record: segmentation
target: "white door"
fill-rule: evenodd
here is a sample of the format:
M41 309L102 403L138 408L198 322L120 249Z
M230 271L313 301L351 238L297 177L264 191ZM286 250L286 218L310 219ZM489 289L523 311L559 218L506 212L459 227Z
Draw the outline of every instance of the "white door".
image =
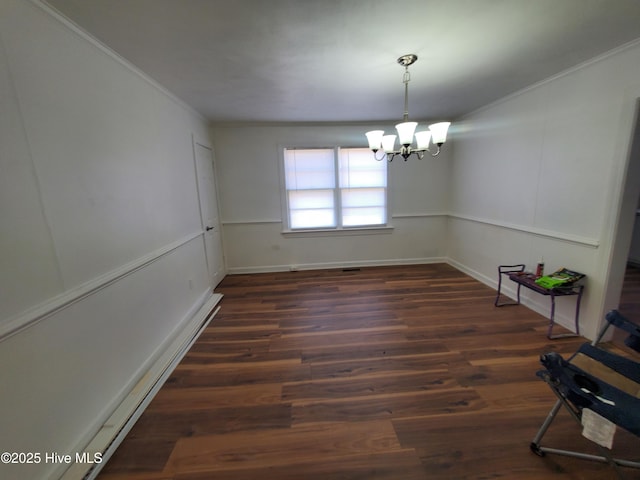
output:
M213 166L213 152L210 148L194 142L197 178L197 183L204 240L205 253L211 285L214 289L225 276L224 261L218 210L216 187Z

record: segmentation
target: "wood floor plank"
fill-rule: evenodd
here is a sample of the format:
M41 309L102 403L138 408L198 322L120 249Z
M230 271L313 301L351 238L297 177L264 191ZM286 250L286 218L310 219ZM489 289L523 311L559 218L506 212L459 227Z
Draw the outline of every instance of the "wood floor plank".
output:
M168 439L161 436L151 436L146 426L142 425L137 427L138 432L144 430L144 434L138 435L134 427L130 434L121 444L109 461L108 468L103 470L100 475L101 480L113 478L117 479L160 480L171 479L170 475L163 472L166 462L174 448L178 437L175 435Z
M188 361L199 357L218 358L236 358L243 359L246 357L269 352L270 340L266 339L256 340L242 340L240 339L215 342L207 339L199 340L191 348L184 358Z
M517 383L523 381L536 379L535 371L540 370L540 366L536 358L514 358L510 363L505 362L496 364L482 365L467 365L461 364L450 368L449 373L458 381L460 385L467 387L476 387L480 385L484 385L497 386L507 384Z
M301 354L300 350L269 351L268 345L264 348L252 348L248 350L235 345L235 350L229 347L228 342L209 342L202 344L198 344L199 348L191 350L183 359L182 365L205 365L218 364L241 363L264 363L292 360L294 364L299 364ZM224 346L228 348L220 348Z
M218 314L191 348L101 472L98 480L253 480L258 478L284 480L450 480L454 479L589 480L616 478L613 470L606 465L549 455L542 459L529 451L529 444L556 399L546 384L536 377L540 354L551 351L570 356L585 339L579 338L546 339L547 319L522 305L494 308L495 291L447 264L432 264L237 275L227 276L217 288L224 296ZM593 449L571 417L561 412L542 442L558 448ZM615 452L638 459L639 439L619 430L614 445ZM638 287L627 287L623 304L632 312L640 302L637 298ZM630 478L640 478L639 473L625 469ZM640 276L633 270L630 274L640 286Z
M314 346L304 349L302 356L302 363L311 363L315 365L322 363L338 362L348 360L382 358L386 358L421 355L437 353L450 353L441 340L433 339L428 339L409 341L406 338L397 340L388 339L388 341L371 343L370 342L352 345Z
M383 327L407 328L406 323L397 319L395 313L391 310L373 312L369 311L360 312L349 314L348 322L341 321L341 317L332 312L321 314L300 315L295 317L288 318L284 318L279 321L279 327L283 334L324 332L333 331L341 331L347 329L357 329Z
M352 346L357 346L364 343L367 344L386 343L390 341L401 341L405 339L406 326L401 327L381 327L369 329L365 328L358 330L323 332L315 334L303 334L297 335L291 334L283 335L278 338L274 338L271 344L271 351L284 350L299 350L311 347L315 348L323 346L345 345Z
M181 438L242 431L256 431L272 428L288 428L292 422L291 405L284 403L275 404L222 407L217 408L213 406L209 409L166 411L148 410L146 414L131 431L128 438L144 438L151 435L153 439L174 440Z
M181 410L206 410L214 408L236 406L247 406L271 404L278 403L282 397L282 383L267 384L262 383L236 386L214 387L202 387L161 389L147 408L148 411L173 412Z
M278 465L269 467L265 477L265 469L261 467L253 468L249 466L232 470L209 470L193 473L178 473L172 480L254 480L263 478L282 480L343 480L347 479L378 480L425 480L429 478L422 464L413 450L402 450L395 452L378 452L374 454L352 455L336 457L320 462L312 460L305 462L293 459L287 465Z
M178 366L165 385L168 388L175 388L232 386L280 382L287 382L307 380L311 379L311 367L300 362L280 361L265 362L214 363L209 365L201 364L182 364Z
M389 375L394 375L398 373L419 372L447 369L454 365L468 364L459 352L439 352L391 357L358 358L319 364L311 364L311 375L314 380L329 378L346 377L355 377L363 375L387 373Z
M550 392L540 389L539 380L533 379L529 381L517 381L495 385L490 384L482 386L478 385L473 388L490 408L494 408L498 415L506 409L518 409L522 410L531 409L550 409L553 402L553 398L549 396Z
M347 422L355 418L362 420L389 419L458 412L469 410L479 410L487 405L474 389L455 388L453 389L435 389L431 391L414 392L394 394L361 396L301 404L297 403L292 406L292 413L294 425L307 423L328 422Z
M581 337L573 337L554 340L544 340L540 343L535 344L529 343L525 345L519 344L493 345L489 345L485 348L469 350L464 351L464 358L472 365L487 365L497 363L509 363L515 358L528 358L537 360L542 353L555 352L567 357L576 351L581 344L585 342L585 339Z
M255 432L250 436L234 433L226 435L216 435L180 439L167 464L166 471L194 472L203 471L230 471L255 467L268 468L276 466L286 465L291 462L302 462L316 460L328 461L353 455L398 452L402 450L390 421L367 421L355 423L335 423L323 425L305 425L293 428L274 429L262 432Z
M332 399L340 399L378 395L385 395L439 389L450 389L458 386L457 381L452 378L446 369L439 370L441 371L397 373L392 376L386 374L352 377L332 378L324 380L317 380L284 384L282 388L282 400L290 402L294 405L305 402Z

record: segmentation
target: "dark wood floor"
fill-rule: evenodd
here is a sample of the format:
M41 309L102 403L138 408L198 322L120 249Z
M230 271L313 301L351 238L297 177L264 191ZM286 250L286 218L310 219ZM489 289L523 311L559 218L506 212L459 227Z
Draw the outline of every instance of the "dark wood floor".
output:
M417 479L615 479L613 471L606 465L559 456L536 457L527 447L555 400L547 385L536 377L539 355L546 351L573 353L583 338L546 339L547 319L521 306L494 308L495 291L449 266L440 264L423 266L364 268L360 271L335 270L228 276L217 289L224 295L219 313L166 383L99 476L100 480L292 479L313 480L360 479L408 480ZM592 450L573 420L562 412L542 443L551 446ZM638 440L618 431L615 448L625 455L631 452L638 456ZM624 470L632 478L640 478L633 470Z

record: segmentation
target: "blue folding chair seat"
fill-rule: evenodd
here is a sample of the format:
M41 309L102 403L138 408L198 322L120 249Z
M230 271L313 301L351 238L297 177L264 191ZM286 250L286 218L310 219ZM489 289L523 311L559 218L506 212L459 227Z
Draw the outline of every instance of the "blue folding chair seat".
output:
M542 355L540 361L545 368L536 374L548 384L558 399L531 444L531 450L541 456L547 453L566 455L588 460L605 461L614 467L620 478L624 478L619 466L634 468L640 468L640 461L613 458L607 448L597 445L600 451L600 456L540 446L540 442L561 407L564 406L578 423L582 422L583 409L589 409L614 424L640 437L640 364L635 359L613 353L598 346L610 326L614 326L623 330L630 335L624 342L636 351L640 351L640 327L627 319L614 310L606 316L607 322L595 341L581 345L577 352L567 359L554 352Z

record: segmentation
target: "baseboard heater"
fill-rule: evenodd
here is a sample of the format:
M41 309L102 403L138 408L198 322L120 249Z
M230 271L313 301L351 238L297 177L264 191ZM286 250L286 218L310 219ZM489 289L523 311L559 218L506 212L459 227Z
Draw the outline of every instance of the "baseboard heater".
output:
M72 465L63 475L60 480L94 480L108 461L165 382L182 359L213 318L219 312L220 307L213 309L223 296L215 293L194 316L194 320L203 319L191 329L187 329L174 340L154 365L138 382L128 395L104 424L100 430L83 450L92 456L96 453L102 453L102 461L93 465L77 463Z

